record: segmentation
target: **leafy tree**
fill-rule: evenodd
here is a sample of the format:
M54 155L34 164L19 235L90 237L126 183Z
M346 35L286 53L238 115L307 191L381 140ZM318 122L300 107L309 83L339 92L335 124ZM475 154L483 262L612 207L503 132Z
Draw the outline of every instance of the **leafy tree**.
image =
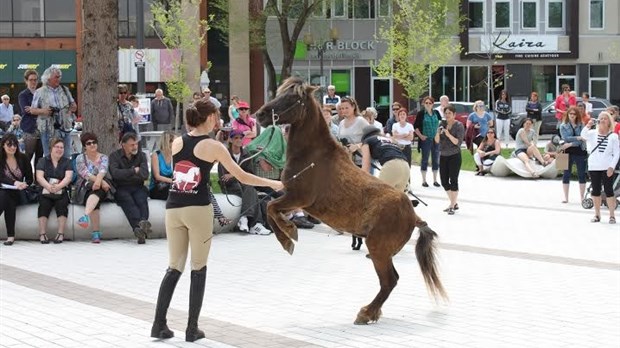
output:
M301 32L310 16L320 8L325 0L292 0L288 1L266 0L264 8L253 8L250 12L250 23L238 23L222 20L223 16L218 16L212 24L215 29L224 32L230 32L230 25L249 25L250 39L250 49L257 49L261 51L265 68L267 73L269 97L274 98L278 83L291 76L294 59L295 48ZM275 17L278 25L283 54L283 59L281 63L280 80L278 82L276 71L267 46L267 17ZM210 0L211 5L226 14L228 10L228 0ZM277 6L279 1L281 5Z
M494 43L497 37L490 35L486 35L481 38L481 40L487 40L483 46L481 41L481 52L479 53L467 53L468 56L479 58L484 61L487 68L487 79L480 81L471 87L484 86L486 89L489 96L490 94L490 100L483 100L489 103L489 109L494 111L495 105L495 90L504 87L505 80L510 78L513 76L506 67L500 71L495 71L493 67L500 64L500 62L503 58L503 55L495 48ZM486 47L486 51L482 49L484 47Z
M81 104L84 131L93 132L98 135L99 151L107 154L118 148L118 128L116 107L118 75L118 0L100 0L96 1L82 1L83 20L80 32L82 36L82 44L81 55L83 66L81 77L81 85L83 89Z
M461 30L462 17L458 13L458 6L459 0L393 0L392 5L392 21L379 29L379 39L387 43L387 51L374 68L379 76L395 78L403 87L408 98L416 100L422 95L428 91L429 76L461 51L461 46L454 38Z
M208 21L199 19L199 10L200 0L162 0L152 2L151 7L153 18L150 24L166 48L175 52L172 68L173 72L166 82L168 89L169 95L177 101L175 114L175 130L180 127L180 103L190 98L194 90L198 88L200 75L199 56L199 48L205 44L205 37L209 28Z

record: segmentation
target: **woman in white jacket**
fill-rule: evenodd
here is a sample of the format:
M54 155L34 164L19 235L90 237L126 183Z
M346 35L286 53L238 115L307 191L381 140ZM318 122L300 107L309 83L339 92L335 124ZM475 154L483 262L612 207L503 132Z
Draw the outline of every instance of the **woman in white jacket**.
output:
M590 154L588 160L588 169L590 176L592 189L591 193L594 203L595 215L590 222L600 222L601 192L601 188L603 188L606 196L606 201L610 216L609 221L610 225L616 223L614 212L616 203L613 190L613 182L614 170L620 158L620 146L618 135L613 133L614 125L614 120L608 112L601 112L598 118L598 125L594 130L592 128L595 122L591 119L581 132L581 136L586 139L587 149Z

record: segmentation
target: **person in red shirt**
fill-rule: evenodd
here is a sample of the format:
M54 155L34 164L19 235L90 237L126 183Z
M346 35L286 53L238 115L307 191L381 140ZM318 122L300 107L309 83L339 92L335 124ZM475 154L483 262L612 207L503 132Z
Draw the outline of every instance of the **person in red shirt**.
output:
M562 93L556 98L555 102L555 106L556 114L555 116L558 121L558 129L562 121L567 110L571 106L577 106L576 97L571 95L570 92L571 90L569 84L562 84Z
M609 107L606 110L615 121L614 133L619 134L620 136L620 107L616 106L617 105L613 105Z

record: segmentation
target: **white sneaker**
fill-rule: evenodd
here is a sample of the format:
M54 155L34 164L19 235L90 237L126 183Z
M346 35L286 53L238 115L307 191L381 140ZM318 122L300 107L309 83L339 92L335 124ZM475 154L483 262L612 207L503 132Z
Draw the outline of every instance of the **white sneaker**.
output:
M247 217L246 216L242 216L239 220L238 224L237 225L240 230L244 232L249 232L248 221Z
M268 235L272 232L260 223L256 223L252 228L249 233L259 235Z

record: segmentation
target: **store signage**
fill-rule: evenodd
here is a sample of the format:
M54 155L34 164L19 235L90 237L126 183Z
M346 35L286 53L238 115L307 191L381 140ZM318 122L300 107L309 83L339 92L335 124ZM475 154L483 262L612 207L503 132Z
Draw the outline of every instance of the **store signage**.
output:
M40 64L19 64L17 68L19 70L26 70L30 69L35 70L39 67Z
M325 50L323 54L323 59L328 60L362 59L365 60L376 59L376 41L370 40L339 40L334 43L330 42L325 43ZM315 46L310 46L305 55L300 56L296 55L296 59L306 59L315 60L320 59L318 52Z
M52 64L52 68L53 67L63 70L66 70L71 68L72 64Z
M525 53L544 52L554 52L558 50L558 36L554 35L513 35L510 33L499 33L498 35L481 36L481 52L502 53L514 53L521 52Z
M8 65L9 64L0 64L0 70L4 70Z

